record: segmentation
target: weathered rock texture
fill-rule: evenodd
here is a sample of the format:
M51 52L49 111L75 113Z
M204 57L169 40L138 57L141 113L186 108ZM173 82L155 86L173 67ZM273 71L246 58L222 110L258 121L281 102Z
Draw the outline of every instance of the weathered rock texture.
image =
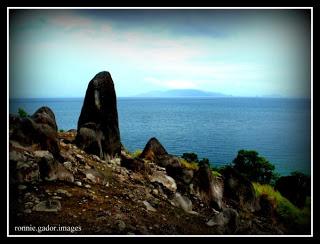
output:
M152 137L147 143L143 151L140 156L140 158L152 161L161 166L164 167L170 166L171 167L181 167L180 161L179 160L176 156L168 154L166 150L161 144L155 137Z
M222 207L223 189L223 181L217 177L214 177L209 167L210 166L206 164L202 164L199 168L199 169L196 173L193 180L193 188L195 192L200 198L200 199L208 205L213 207L217 209L221 209Z
M222 174L224 178L224 197L228 198L232 202L233 202L235 207L246 209L250 211L255 211L257 207L257 203L255 191L253 186L251 182L234 169L230 167L226 167Z
M57 137L57 126L54 114L50 108L46 107L40 107L31 117L21 118L17 116L10 115L10 139L18 142L23 145L29 145L36 144L40 150L48 150L58 159L60 155L60 151L58 142Z
M109 72L104 71L99 73L89 82L80 116L78 122L76 142L78 146L87 152L98 156L103 159L117 155L120 155L121 146L120 139L120 135L118 121L118 117L116 95L113 81Z

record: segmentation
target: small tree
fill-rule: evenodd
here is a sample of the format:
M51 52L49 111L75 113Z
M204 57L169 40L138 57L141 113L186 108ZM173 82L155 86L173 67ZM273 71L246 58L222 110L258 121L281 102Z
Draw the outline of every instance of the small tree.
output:
M19 108L18 111L19 116L22 118L24 118L28 116L27 112L22 108Z
M237 157L233 160L233 167L243 175L249 179L249 180L257 182L264 184L269 184L276 178L276 174L274 172L275 168L276 167L263 157L259 156L258 152L251 150L239 150L238 153Z

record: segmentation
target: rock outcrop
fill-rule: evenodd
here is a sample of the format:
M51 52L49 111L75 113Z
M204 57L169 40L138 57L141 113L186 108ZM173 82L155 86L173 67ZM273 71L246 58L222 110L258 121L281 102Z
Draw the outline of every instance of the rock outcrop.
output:
M181 167L180 161L179 160L176 156L168 154L166 150L158 140L154 137L150 139L149 140L144 149L139 157L139 158L152 161L159 165L159 166L164 167L170 166L171 167Z
M106 159L108 157L120 156L121 146L118 120L117 103L113 80L109 72L104 71L99 73L90 81L87 89L78 123L76 142L78 146L87 152L98 156L102 159Z
M213 176L212 172L207 164L203 164L198 168L200 169L196 172L192 182L195 194L199 196L199 198L209 206L211 206L219 210L222 208L223 188L223 181L217 177Z
M222 173L224 180L224 197L231 201L236 208L246 209L252 212L256 210L257 206L257 201L255 191L253 186L251 182L239 173L234 169L230 167L226 167Z
M54 114L50 108L46 107L40 107L31 117L21 118L17 116L10 115L10 139L18 142L22 145L28 146L34 144L41 150L48 150L58 159L60 155L60 151L57 139L57 127Z

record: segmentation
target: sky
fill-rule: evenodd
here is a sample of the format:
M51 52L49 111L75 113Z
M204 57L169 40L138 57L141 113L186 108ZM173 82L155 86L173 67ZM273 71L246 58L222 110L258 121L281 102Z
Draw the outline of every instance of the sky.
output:
M127 97L156 90L183 89L196 89L236 96L250 96L310 97L311 73L311 44L310 10L278 9L196 9L192 10L168 9L121 10L117 9L50 9L10 9L9 15L9 98L72 97L84 97L88 82L100 71L109 71L114 81L117 96Z

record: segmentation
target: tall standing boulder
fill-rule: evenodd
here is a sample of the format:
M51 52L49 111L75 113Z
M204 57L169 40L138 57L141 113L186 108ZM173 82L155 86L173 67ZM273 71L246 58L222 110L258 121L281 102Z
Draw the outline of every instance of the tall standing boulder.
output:
M103 159L120 155L121 150L120 135L118 121L117 103L113 80L109 72L104 71L99 73L90 81L86 91L85 97L78 123L76 142L78 146L87 152L98 156Z

